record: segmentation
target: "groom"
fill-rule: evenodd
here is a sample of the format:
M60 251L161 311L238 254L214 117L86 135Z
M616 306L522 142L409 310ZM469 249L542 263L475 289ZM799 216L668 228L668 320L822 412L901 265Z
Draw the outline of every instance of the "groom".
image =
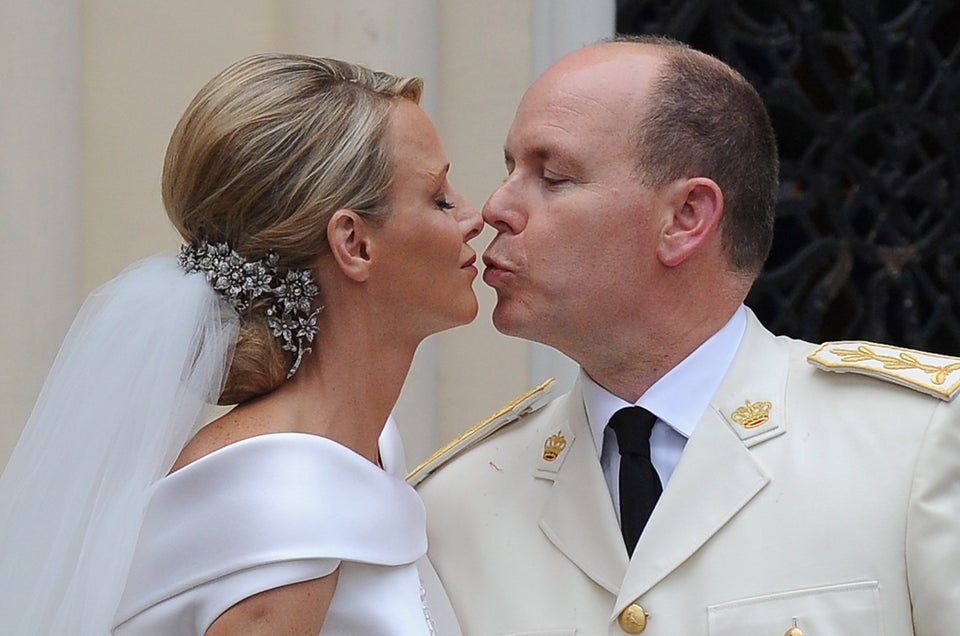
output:
M771 245L778 168L774 136L762 102L746 81L722 62L674 42L651 37L590 45L563 58L533 83L521 101L504 147L508 177L487 201L482 215L498 234L486 251L484 280L499 294L493 322L501 332L552 345L579 363L581 375L572 391L542 406L543 390L524 397L411 474L427 506L431 558L449 594L466 636L648 633L668 636L782 634L952 634L960 613L960 417L954 396L960 382L958 360L868 343L829 343L820 347L771 335L742 303Z

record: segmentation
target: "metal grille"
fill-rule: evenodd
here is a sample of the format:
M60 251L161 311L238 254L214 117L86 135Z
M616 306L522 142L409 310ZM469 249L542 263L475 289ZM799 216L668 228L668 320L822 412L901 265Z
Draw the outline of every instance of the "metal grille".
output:
M723 59L750 80L767 103L778 137L781 159L781 186L772 253L746 302L772 331L809 340L866 339L960 355L960 48L960 4L953 1L805 0L618 0L618 32L667 34Z

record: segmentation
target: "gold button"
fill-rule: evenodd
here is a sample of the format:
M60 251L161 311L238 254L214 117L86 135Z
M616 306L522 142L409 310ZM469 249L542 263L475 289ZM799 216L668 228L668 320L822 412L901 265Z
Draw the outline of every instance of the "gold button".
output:
M618 622L623 631L630 634L640 634L646 629L648 615L644 609L639 605L635 604L631 604L622 611L618 618Z
M803 631L796 627L792 627L785 632L784 636L803 636Z

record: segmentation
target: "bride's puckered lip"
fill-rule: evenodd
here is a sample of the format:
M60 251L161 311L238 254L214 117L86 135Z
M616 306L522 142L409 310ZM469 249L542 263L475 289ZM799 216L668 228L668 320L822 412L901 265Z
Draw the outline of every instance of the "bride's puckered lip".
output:
M475 254L474 254L465 262L461 265L461 268L466 268L470 267L474 265L477 259Z

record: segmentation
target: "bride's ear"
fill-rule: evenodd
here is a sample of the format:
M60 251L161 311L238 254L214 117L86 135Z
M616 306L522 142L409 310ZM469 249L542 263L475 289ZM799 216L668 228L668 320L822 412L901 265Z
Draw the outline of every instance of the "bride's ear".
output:
M358 282L363 282L369 277L370 269L369 244L370 238L370 226L362 217L352 210L346 209L340 209L333 214L327 226L327 237L333 258L341 272L347 277Z

